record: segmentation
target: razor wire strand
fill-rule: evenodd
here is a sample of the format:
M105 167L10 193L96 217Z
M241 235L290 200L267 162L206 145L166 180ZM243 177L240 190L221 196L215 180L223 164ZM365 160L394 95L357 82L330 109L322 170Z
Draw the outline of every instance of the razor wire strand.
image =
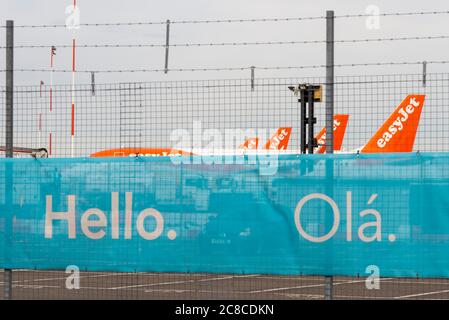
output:
M420 82L423 80L405 80L401 79L385 80L355 80L351 81L345 80L334 81L332 84L315 77L306 77L308 83L313 83L317 85L327 85L331 84L336 85L353 85L386 84L390 84L406 82ZM298 84L300 82L291 81L281 82L274 84L267 84L258 80L265 80L269 78L259 78L254 85L254 87L262 89L266 87L285 87ZM238 87L240 85L225 83L220 83L216 84L201 85L200 87L205 89ZM160 86L160 88L168 91L174 93L178 90L177 81L168 81L165 86ZM24 88L17 87L16 92L27 93L40 92L39 86L24 86ZM91 84L79 85L85 88L75 88L74 93L92 93ZM123 88L117 87L109 87L100 89L104 92L118 92L123 91ZM74 91L65 85L59 85L58 92L64 93L69 93ZM142 83L140 89L150 90L152 88L151 84ZM196 86L192 86L184 85L184 89L191 89ZM48 94L49 90L46 86L44 92ZM232 79L237 80L245 81L249 79ZM5 92L4 88L0 92ZM433 81L429 79L428 82Z
M306 16L304 17L269 18L239 19L227 19L205 20L187 20L171 21L170 24L214 24L237 23L262 23L285 22L296 22L301 21L322 20L326 19L326 16ZM83 27L124 27L135 26L158 25L165 25L167 21L142 21L140 22L121 22L99 23L89 23L79 24ZM449 11L443 11L428 11L406 12L395 12L379 13L378 16L385 17L418 16L433 15L440 15L449 14ZM35 29L42 28L66 28L66 25L62 24L42 24L40 25L16 25L15 28L31 28ZM335 16L335 18L342 19L355 18L370 17L374 15L363 13L365 14L348 14ZM3 25L0 28L4 28L7 26Z
M310 17L303 17L281 18L270 18L248 19L236 19L214 20L188 20L170 21L170 24L209 24L220 23L218 24L227 23L245 23L268 22L284 22L297 21L316 20L325 19L325 16L312 16ZM121 22L99 23L86 23L78 25L81 27L108 27L115 26L120 27L135 26L158 25L165 25L168 23L165 21L143 21L139 22ZM43 24L41 25L20 25L14 26L17 28L66 28L66 25L62 24ZM0 27L4 28L7 26L0 26Z
M326 40L302 40L300 41L273 41L239 42L227 42L205 43L178 43L170 44L170 47L209 47L220 46L218 47L227 46L253 46L276 45L287 45L310 44L321 44L326 43ZM342 39L333 41L336 43L352 43L375 42L406 41L416 40L414 41L424 40L442 40L449 39L449 35L438 35L436 36L422 36L400 37L367 38L363 39ZM78 44L76 48L165 48L167 44ZM62 45L20 45L14 46L14 49L41 49L54 47L59 48L72 48L72 45L60 44ZM7 49L8 47L4 46L0 46L0 49Z
M158 89L175 94L180 87L184 90L200 87L209 90L221 88L229 88L243 86L243 84L238 84L234 81L240 80L243 83L249 79L232 79L226 82L218 81L204 81L199 80L195 81L171 81L139 82L139 90L143 90L146 92L151 91L156 84ZM338 76L336 81L330 84L339 85L379 85L383 84L386 85L398 83L410 83L421 82L422 74L393 74L391 75L376 75L370 77L375 79L358 78L355 76ZM258 78L254 86L260 89L274 87L285 87L297 84L294 80L296 78ZM96 86L101 92L115 95L124 89L121 85L115 85L97 84ZM41 89L38 85L25 85L23 86L16 86L16 92L21 94L30 93L34 93L39 94ZM75 91L81 98L85 96L85 93L92 93L91 84L81 84L76 86ZM328 83L320 77L304 77L303 80L307 82L322 85L327 85ZM72 91L69 85L57 85L57 91L61 93L69 93ZM44 95L49 92L48 86L44 86ZM271 79L279 80L276 83L266 82ZM434 73L433 76L445 75L445 73ZM4 93L5 89L0 87L0 92ZM429 83L436 80L428 79Z
M327 65L306 65L302 66L264 66L221 67L203 68L199 67L195 68L178 68L168 69L172 72L196 72L219 71L242 71L251 70L253 67L258 70L284 70L307 69L312 69L325 68ZM360 63L336 64L333 67L341 68L350 67L383 66L418 65L422 64L424 61L399 61L397 62L382 62ZM77 73L125 73L156 72L156 73L165 71L165 69L109 69L105 70L77 70ZM15 69L16 72L48 72L48 69L42 69L33 68L29 69ZM449 60L437 60L431 61L425 61L428 64L449 64ZM71 73L73 70L63 69L57 69L52 72L59 73ZM6 72L6 69L2 69L0 72Z

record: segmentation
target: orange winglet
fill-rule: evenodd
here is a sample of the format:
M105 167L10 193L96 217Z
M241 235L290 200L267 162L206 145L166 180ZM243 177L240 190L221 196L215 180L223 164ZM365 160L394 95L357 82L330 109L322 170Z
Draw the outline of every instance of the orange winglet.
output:
M425 99L425 95L412 94L407 96L368 142L361 150L362 153L378 153L401 152L409 152L413 151L413 147L420 119L421 114Z
M289 141L291 134L292 128L290 127L285 127L283 128L279 128L275 134L268 140L264 147L264 149L273 150L286 150L288 146Z
M335 114L334 117L333 131L334 135L334 151L338 151L341 150L342 145L347 126L349 115L345 114ZM325 143L326 145L326 128L324 127L318 134L316 137L319 146L316 153L320 154L324 154L326 150Z
M179 155L188 156L193 155L192 153L181 150L166 148L119 148L115 149L111 149L98 152L91 154L90 157L100 158L103 157L122 157L143 156L175 156Z

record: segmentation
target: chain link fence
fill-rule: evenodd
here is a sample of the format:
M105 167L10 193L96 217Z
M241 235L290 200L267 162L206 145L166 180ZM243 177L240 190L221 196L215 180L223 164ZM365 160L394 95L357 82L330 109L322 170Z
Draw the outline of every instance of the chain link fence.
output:
M265 134L263 138L268 139L271 132L281 127L292 127L288 150L300 151L300 107L296 96L287 88L301 83L325 84L325 78L311 78L258 79L252 84L250 79L103 84L75 86L76 109L74 115L74 157L84 157L104 149L123 148L170 148L179 142L173 133L180 129L193 132L194 126L201 131L201 148L218 148L219 144L210 143L214 130L224 131L236 129L258 131ZM425 85L421 74L399 75L338 76L335 81L335 114L349 114L349 121L342 147L342 151L350 151L364 145L408 94L426 94L425 103L414 147L414 151L449 151L445 129L447 123L446 102L448 98L449 74L428 74ZM49 111L51 89L47 86L22 86L16 88L14 93L15 109L14 129L15 147L50 149L48 133L52 132L52 157L71 157L71 86L54 86L52 90L52 112ZM325 126L325 111L324 102L315 105L316 124L315 129L316 133ZM2 87L1 104L5 102L4 91ZM0 141L4 141L4 129L0 133ZM0 120L4 125L4 114L0 114ZM244 141L235 141L236 147Z
M243 79L76 85L75 90L75 108L72 114L72 86L47 86L22 86L14 88L14 144L16 156L25 155L18 148L47 149L49 158L88 157L97 151L125 148L191 148L179 142L180 132L192 133L190 141L199 141L201 148L210 152L216 149L229 149L224 140L234 130L246 130L259 136L259 150L277 129L287 127L292 129L287 152L299 154L301 117L298 99L288 87L304 83L326 85L324 78L315 78ZM88 299L321 299L325 297L326 279L322 276L302 275L238 274L116 272L96 272L80 269L78 288L65 270L28 270L13 270L13 299L61 299L65 298ZM402 101L410 94L425 94L425 101L413 148L413 152L448 152L449 146L447 102L449 98L449 74L432 73L423 78L422 74L339 76L335 78L335 101L334 114L348 114L349 120L340 151L353 152L366 144ZM368 289L367 279L372 273L369 269L355 277L333 277L333 299L416 298L449 299L449 280L441 278L383 278L380 273L380 289ZM315 105L316 134L325 126L324 101ZM27 191L17 191L17 201L32 203L32 199L19 198L41 193L32 184L27 183ZM5 120L3 112L0 116L0 142L5 140ZM244 141L234 139L231 148L237 150ZM0 105L5 106L5 88L1 88ZM124 184L129 183L133 175L131 170L129 177L122 177ZM188 189L195 181L178 184Z

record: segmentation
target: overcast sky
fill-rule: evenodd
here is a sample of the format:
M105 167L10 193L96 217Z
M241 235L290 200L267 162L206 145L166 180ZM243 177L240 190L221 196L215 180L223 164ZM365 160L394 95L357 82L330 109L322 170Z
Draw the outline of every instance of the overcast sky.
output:
M294 0L166 0L162 1L146 0L78 0L81 23L130 22L148 21L259 18L322 16L328 10L335 10L336 15L363 13L369 5L377 5L381 12L439 11L448 9L447 0L430 0L426 1L356 0L335 1L327 0L302 1ZM228 47L170 48L170 68L277 66L320 65L325 63L325 44L298 44L296 45ZM270 41L325 40L325 24L324 19L298 22L171 25L171 43ZM405 41L377 43L336 44L335 64L400 61L447 60L449 51L449 40L427 40L423 41ZM410 36L435 36L448 34L448 15L382 17L379 29L369 29L365 26L366 18L336 19L336 39L350 39ZM77 52L77 69L82 70L127 69L161 69L164 65L164 48L145 48L91 49L79 48ZM0 15L3 25L8 18L14 20L16 25L41 24L65 24L66 15L65 9L73 0L1 0ZM76 34L78 44L163 44L165 40L165 25L148 25L143 27L81 27ZM243 78L249 76L249 71L228 72L182 72L131 74L100 74L96 76L97 82L148 81L187 79ZM72 32L64 28L36 29L15 29L15 45L71 45ZM49 68L49 49L15 49L15 68ZM421 66L338 68L337 75L364 74L368 73L389 74L398 72L421 73ZM322 70L268 71L256 70L256 77L270 77L324 75L324 69ZM48 82L49 72L36 73L16 73L16 84L38 84L41 79ZM71 49L58 48L55 69L71 69ZM71 83L71 74L60 74L55 77L55 83ZM448 71L449 65L429 65L429 72ZM77 83L88 83L91 76L78 74ZM0 42L4 47L5 33L3 28L0 37ZM4 70L4 49L0 54L1 66ZM0 82L4 85L4 76Z

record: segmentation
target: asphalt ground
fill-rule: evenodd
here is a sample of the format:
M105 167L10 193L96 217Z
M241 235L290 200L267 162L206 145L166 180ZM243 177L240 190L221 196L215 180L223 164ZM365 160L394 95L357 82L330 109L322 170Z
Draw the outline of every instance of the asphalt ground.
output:
M205 300L238 300L242 299L259 300L324 299L325 285L325 279L321 276L290 276L256 275L204 274L152 273L79 272L79 289L67 289L66 284L69 275L62 271L45 271L13 270L12 299L121 299L194 300L198 299ZM366 278L333 277L333 299L429 299L433 300L449 299L449 279L386 278L380 278L379 289L366 289ZM4 271L0 270L0 298L3 297L4 281Z

